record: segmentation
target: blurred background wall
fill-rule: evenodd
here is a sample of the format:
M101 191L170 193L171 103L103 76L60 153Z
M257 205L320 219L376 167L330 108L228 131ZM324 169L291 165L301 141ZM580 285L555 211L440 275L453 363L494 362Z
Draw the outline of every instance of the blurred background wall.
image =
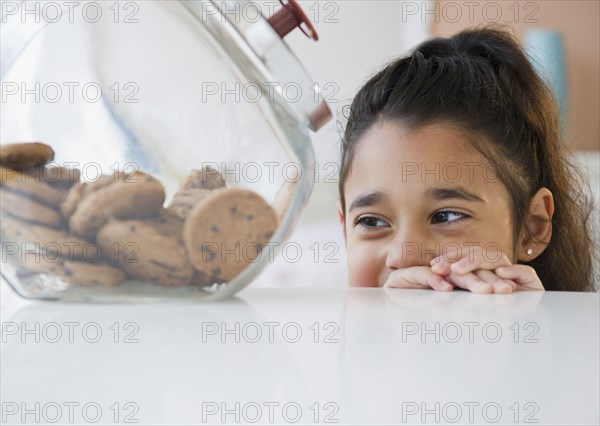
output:
M470 26L485 23L486 19L493 20L500 10L498 23L505 24L514 29L514 33L522 39L526 31L535 28L539 28L556 30L562 35L564 44L568 99L567 104L568 119L567 136L568 143L578 151L600 151L600 0L580 0L558 1L546 0L544 1L477 1L478 7L473 7L473 19L469 19L469 13L463 13L457 20L448 5L456 2L436 1L435 7L440 11L441 20L431 20L430 33L436 36L447 36ZM443 9L451 20L444 18Z

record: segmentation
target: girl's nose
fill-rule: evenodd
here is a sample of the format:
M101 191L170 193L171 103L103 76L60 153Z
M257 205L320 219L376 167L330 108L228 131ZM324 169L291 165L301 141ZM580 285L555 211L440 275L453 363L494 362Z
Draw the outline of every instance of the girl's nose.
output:
M437 251L434 246L435 244L428 241L424 238L417 239L415 238L396 238L390 241L387 253L386 262L386 267L392 269L401 269L416 266L428 266L431 260L437 256Z

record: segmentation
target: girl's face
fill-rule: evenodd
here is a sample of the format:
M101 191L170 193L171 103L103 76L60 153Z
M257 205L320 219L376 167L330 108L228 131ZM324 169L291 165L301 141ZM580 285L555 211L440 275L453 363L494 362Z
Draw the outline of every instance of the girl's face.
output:
M470 145L467 133L449 125L435 124L408 131L399 124L383 121L373 126L359 141L345 185L345 212L339 211L340 221L343 227L348 257L349 285L369 287L382 286L394 269L428 265L435 256L458 252L462 258L472 253L473 247L478 246L494 260L500 251L512 260L515 256L513 241L509 194L486 159Z

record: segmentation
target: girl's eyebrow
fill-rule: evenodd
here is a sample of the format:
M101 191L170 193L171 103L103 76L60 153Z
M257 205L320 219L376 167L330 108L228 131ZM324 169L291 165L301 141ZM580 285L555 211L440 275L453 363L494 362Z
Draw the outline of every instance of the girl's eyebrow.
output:
M365 195L358 196L351 204L348 213L357 208L365 207L369 207L380 203L387 197L382 191L376 191Z
M482 198L475 194L460 186L449 188L431 188L427 190L426 195L438 201L442 201L450 199L460 199L468 201L481 202L485 202Z

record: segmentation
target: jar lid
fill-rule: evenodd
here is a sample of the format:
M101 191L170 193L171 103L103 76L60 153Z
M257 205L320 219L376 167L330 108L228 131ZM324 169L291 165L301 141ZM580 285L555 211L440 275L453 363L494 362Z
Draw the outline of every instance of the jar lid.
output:
M182 4L198 19L204 24L216 42L222 46L249 80L263 85L265 90L272 88L281 95L286 87L293 85L298 88L297 95L292 102L288 102L296 112L306 119L311 130L317 131L333 117L324 99L318 84L314 82L299 60L284 41L284 37L297 28L314 41L318 41L318 35L308 18L295 0L279 0L283 7L269 18L265 17L257 4L251 1L206 1L183 1ZM264 87L265 82L269 83L270 87Z

